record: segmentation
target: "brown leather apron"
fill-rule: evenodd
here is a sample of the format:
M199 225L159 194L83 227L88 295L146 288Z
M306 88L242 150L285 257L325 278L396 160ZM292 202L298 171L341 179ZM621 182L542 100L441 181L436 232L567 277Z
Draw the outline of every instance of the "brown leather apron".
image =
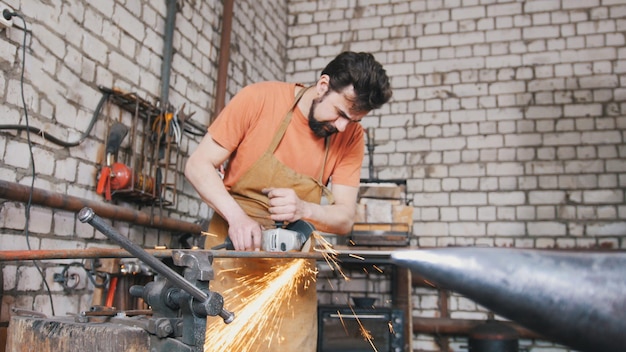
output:
M207 331L205 351L214 351L211 347L213 341L221 341L215 345L215 350L242 351L245 345L245 351L252 352L283 351L312 352L316 351L317 335L317 300L315 280L315 260L293 259L221 258L213 261L215 278L210 284L210 290L223 294L226 308L241 307L244 314L251 310L264 311L266 303L272 306L272 316L250 318L247 314L239 319L247 319L245 329L234 322L227 326L218 319L209 319L207 323ZM282 139L291 120L293 111L307 88L303 88L297 95L293 104L283 120L268 149L238 181L231 188L230 193L247 214L266 228L274 228L274 223L269 217L269 199L260 190L269 187L288 187L293 189L302 200L319 204L324 194L332 204L332 194L322 183L323 168L319 180L299 173L280 162L273 154ZM245 286L241 284L242 278L253 276L261 278L285 270L297 264L308 269L308 280L301 280L296 287L290 287L291 293L286 297L271 296L271 302L250 302L247 297L259 291L247 281ZM218 237L208 236L204 247L210 248L224 242L228 232L228 223L216 212L209 225L209 232ZM226 347L223 341L226 336L234 341ZM326 141L324 164L328 153L328 141ZM259 285L259 290L264 289L263 285ZM243 345L241 339L247 339ZM235 309L236 322L238 313Z

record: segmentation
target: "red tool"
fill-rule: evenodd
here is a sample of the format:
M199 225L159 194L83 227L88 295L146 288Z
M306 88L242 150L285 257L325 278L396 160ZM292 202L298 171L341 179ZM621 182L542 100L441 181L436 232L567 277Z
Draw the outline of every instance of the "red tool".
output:
M119 122L115 122L111 127L106 147L106 164L102 169L99 178L96 190L97 194L104 194L106 200L112 200L112 191L128 189L132 189L148 193L152 193L156 184L152 177L138 173L134 173L132 169L124 164L117 162L112 162L117 158L117 153L123 140L128 132L128 128Z
M132 189L143 192L152 193L155 183L153 178L145 175L136 173L134 175L131 168L122 163L115 162L110 166L104 166L101 172L96 191L99 195L105 193L105 197L108 201L112 199L112 191L128 189Z

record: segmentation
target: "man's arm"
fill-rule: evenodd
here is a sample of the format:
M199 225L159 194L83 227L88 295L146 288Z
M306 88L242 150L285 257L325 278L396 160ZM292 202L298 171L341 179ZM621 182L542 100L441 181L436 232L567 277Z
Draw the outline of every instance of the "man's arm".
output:
M353 187L342 185L332 185L332 191L335 201L333 205L322 205L312 203L300 200L292 189L284 188L268 188L263 190L270 199L270 206L269 211L273 220L292 222L301 219L309 220L315 223L317 230L343 235L351 231L354 221L358 191L358 187Z
M205 202L225 219L229 225L229 236L236 250L256 250L260 248L262 228L259 223L250 218L236 202L226 189L221 178L215 170L230 156L230 152L214 141L208 132L202 140L197 148L190 156L185 167L185 176Z

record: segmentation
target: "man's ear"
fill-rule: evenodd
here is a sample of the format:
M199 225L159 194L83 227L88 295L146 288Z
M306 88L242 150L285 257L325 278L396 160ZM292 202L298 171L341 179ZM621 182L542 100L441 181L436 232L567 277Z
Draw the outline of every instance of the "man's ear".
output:
M325 75L321 75L317 82L316 86L316 90L319 97L323 96L327 93L330 88L329 83L330 78L328 75L324 74Z

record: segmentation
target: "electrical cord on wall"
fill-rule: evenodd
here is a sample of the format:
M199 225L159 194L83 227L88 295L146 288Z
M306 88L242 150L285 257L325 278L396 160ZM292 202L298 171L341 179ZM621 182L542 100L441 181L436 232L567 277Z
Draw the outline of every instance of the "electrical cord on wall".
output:
M16 12L11 12L5 9L2 14L6 20L16 16L22 20L24 33L22 49L22 66L20 79L21 97L24 113L26 128L29 132L29 121L27 105L25 100L24 87L25 64L26 54L27 34L28 34L26 21L22 15ZM32 147L32 142L30 138L30 133L27 133L27 137L31 169L32 176L31 181L29 197L25 209L25 224L24 231L27 245L29 250L31 250L29 238L30 208L31 208L35 177L35 162ZM55 310L50 288L46 280L45 274L37 262L33 259L33 263L40 274L48 295L50 303L52 315L55 316Z
M104 92L98 104L88 127L78 140L73 142L69 142L63 141L56 137L45 132L37 127L12 124L6 125L0 125L0 130L7 130L26 131L30 133L35 133L39 135L43 138L57 145L64 147L72 147L77 146L85 140L89 135L92 130L104 104L109 98L110 94Z

